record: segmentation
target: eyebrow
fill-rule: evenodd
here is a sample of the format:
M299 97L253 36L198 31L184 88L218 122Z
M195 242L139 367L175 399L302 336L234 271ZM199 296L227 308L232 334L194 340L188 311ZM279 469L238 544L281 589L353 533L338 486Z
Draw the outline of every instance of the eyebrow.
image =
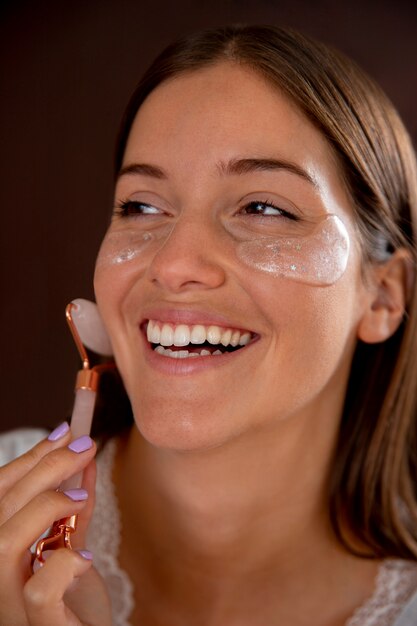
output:
M117 180L126 175L139 175L146 176L158 179L167 179L168 177L166 173L160 168L156 166L144 163L133 163L122 167L117 176Z
M221 175L243 175L258 171L287 171L302 178L315 187L318 187L317 182L308 172L298 165L292 162L287 160L267 158L243 158L239 159L231 159L228 163L219 162L217 167ZM168 179L167 173L161 168L154 165L143 163L131 163L121 168L117 178L119 179L124 176L129 175L140 175L162 180Z
M316 181L300 166L288 160L267 158L245 158L241 159L232 159L227 164L219 163L219 168L222 174L232 175L234 174L241 175L258 171L275 171L286 170L304 179L312 185L317 186Z

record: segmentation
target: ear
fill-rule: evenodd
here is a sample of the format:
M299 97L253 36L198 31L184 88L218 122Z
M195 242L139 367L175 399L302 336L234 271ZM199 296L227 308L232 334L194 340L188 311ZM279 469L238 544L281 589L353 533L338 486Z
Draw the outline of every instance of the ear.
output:
M410 252L403 248L398 250L383 264L376 264L368 271L367 282L367 290L368 294L364 312L358 326L358 338L367 343L376 343L384 341L393 335L401 323L404 315L407 303L410 297L414 279L414 264Z

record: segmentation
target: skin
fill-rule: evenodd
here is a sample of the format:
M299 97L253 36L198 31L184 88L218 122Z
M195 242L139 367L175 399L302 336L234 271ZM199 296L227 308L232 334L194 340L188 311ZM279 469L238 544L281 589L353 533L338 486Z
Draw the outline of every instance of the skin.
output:
M353 350L358 337L365 341L382 341L392 334L402 318L405 295L404 257L399 254L383 267L363 267L353 213L333 155L322 136L285 97L249 70L224 63L162 84L147 99L136 117L126 150L124 166L143 161L166 171L166 179L135 174L121 177L116 189L116 205L128 198L140 198L158 208L156 223L169 224L170 236L145 249L131 263L98 262L95 278L97 300L135 413L136 426L120 444L113 474L124 528L120 559L135 585L136 609L131 621L142 626L266 626L340 626L372 592L377 564L351 556L336 542L328 521L326 490ZM28 548L54 520L79 512L79 527L73 541L75 548L85 548L85 535L94 505L94 447L79 454L69 451L70 432L56 442L43 441L29 453L0 469L0 622L14 626L111 624L105 585L92 566L75 551L56 550L41 569L31 576ZM351 249L346 272L333 286L317 287L265 274L243 264L225 234L240 209L242 196L284 198L311 215L337 214L350 233ZM140 321L159 315L179 319L185 315L222 318L224 325L255 331L258 340L230 357L202 369L168 371L148 359ZM315 183L287 171L258 171L239 175L219 173L218 163L239 158L283 158L304 169ZM83 469L88 501L75 503L55 489L66 478ZM141 228L138 221L113 220L110 233Z

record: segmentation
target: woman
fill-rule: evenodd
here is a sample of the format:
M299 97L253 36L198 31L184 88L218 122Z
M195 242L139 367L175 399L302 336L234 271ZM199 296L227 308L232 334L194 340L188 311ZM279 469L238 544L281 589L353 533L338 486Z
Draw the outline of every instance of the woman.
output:
M123 434L106 445L99 494L105 486L117 494L120 521L111 499L97 504L89 539L97 567L109 581L116 568L121 589L107 588L116 601L131 590L135 604L113 619L115 624L324 625L416 624L417 544L415 469L415 351L414 228L417 207L416 164L410 140L391 104L371 80L341 55L290 31L266 27L237 27L202 33L170 46L153 64L132 98L122 126L117 154L114 216L98 257L95 280L97 302L111 340L118 368L131 405L135 424L126 429L122 415L113 413L113 422ZM16 624L110 624L110 613L104 581L91 566L91 553L83 550L94 503L94 443L87 439L71 443L70 432L62 425L51 437L1 470L1 621ZM28 547L53 520L76 513L81 515L75 544L82 552L59 549L31 576ZM107 545L111 567L98 537L107 515L122 525L121 539L115 529L116 548ZM67 495L53 491L62 480L85 468L84 489Z

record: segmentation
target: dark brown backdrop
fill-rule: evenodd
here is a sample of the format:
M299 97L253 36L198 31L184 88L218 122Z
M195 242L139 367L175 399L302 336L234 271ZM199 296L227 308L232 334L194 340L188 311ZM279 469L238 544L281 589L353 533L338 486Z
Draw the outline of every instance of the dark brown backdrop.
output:
M202 0L169 2L157 0L79 1L55 2L6 2L0 12L1 92L1 291L2 377L0 430L23 425L52 425L66 416L72 405L72 386L78 361L63 316L66 303L75 297L92 297L92 276L94 260L105 226L112 193L112 150L118 122L127 99L141 72L161 48L175 37L196 29L239 21L291 25L341 48L365 67L380 82L400 110L416 142L417 134L417 22L415 1L384 2L351 0L347 2L292 0Z

